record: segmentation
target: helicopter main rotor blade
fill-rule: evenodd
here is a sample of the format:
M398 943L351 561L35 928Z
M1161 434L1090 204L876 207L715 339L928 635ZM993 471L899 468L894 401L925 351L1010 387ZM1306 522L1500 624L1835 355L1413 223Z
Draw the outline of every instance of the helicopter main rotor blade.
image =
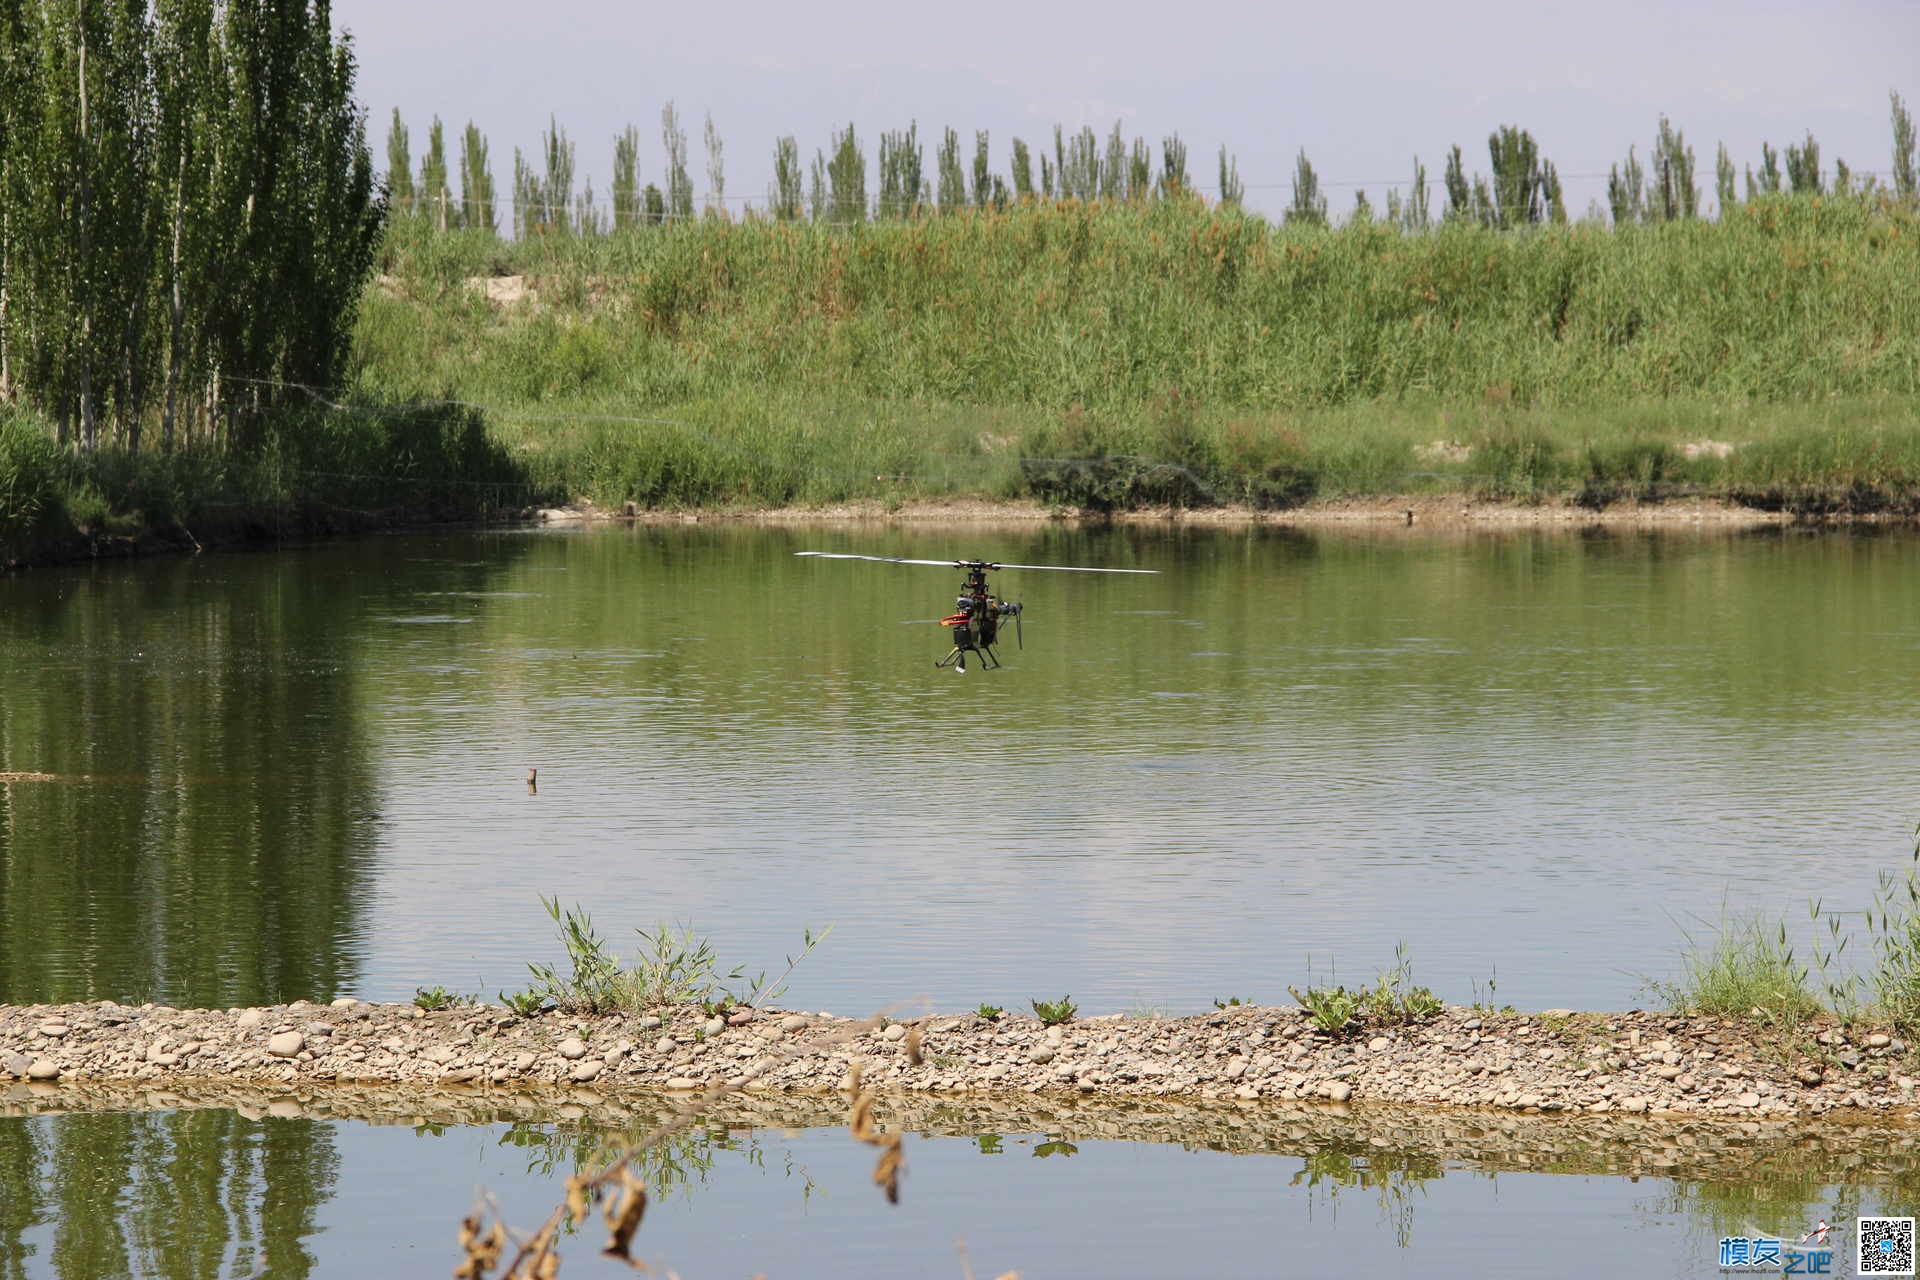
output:
M1158 574L1158 570L1061 566L1043 566L957 560L940 560L888 557L849 553L831 553L812 551L803 551L794 554L803 557L854 560L951 568L973 568L977 564L991 571L1007 569L1135 574Z
M796 556L850 560L859 560L889 563L925 565L946 568L961 567L961 562L944 560L911 559L846 553L830 553L811 551L796 552Z
M997 563L987 567L997 570L1036 570L1109 573L1124 574L1158 574L1157 570L1143 569L1101 568L1066 566L1046 566Z

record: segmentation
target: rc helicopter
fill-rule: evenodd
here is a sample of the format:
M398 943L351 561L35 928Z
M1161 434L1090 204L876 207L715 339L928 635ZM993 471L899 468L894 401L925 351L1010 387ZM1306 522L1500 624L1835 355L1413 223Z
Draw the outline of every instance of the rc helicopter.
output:
M1008 564L981 560L937 560L805 551L797 556L964 569L966 573L954 612L938 622L951 630L953 647L946 657L934 663L937 669L952 666L958 675L966 672L966 654L976 653L984 670L1002 666L993 649L1003 619L1012 618L1018 646L1024 648L1020 619L1024 609L1020 602L1003 600L991 594L986 576L989 571L1030 570L1127 574L1155 574L1156 570Z

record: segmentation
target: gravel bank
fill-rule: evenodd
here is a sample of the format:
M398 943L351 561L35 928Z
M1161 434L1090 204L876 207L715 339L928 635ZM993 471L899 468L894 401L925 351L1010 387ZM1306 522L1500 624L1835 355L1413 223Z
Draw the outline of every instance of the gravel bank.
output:
M1450 1007L1429 1022L1330 1035L1316 1031L1300 1009L1250 1006L1181 1019L1090 1018L1047 1029L1029 1017L933 1016L858 1032L852 1019L774 1010L745 1010L717 1019L694 1007L595 1017L550 1013L527 1020L485 1004L438 1011L344 1000L221 1011L118 1005L0 1006L0 1081L260 1084L275 1086L402 1086L702 1090L750 1075L753 1091L827 1092L843 1087L851 1062L861 1061L868 1085L884 1091L947 1094L1441 1104L1535 1113L1794 1116L1844 1109L1905 1119L1919 1085L1901 1039L1882 1030L1814 1026L1794 1035L1771 1035L1743 1023L1655 1014L1497 1013Z

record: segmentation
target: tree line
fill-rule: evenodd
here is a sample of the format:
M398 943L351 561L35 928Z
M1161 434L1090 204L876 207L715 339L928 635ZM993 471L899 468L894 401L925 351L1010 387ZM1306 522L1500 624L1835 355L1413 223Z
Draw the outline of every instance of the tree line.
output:
M850 122L805 164L793 135L775 140L772 183L761 206L745 210L744 217L851 224L996 208L1026 201L1132 202L1198 195L1179 133L1164 138L1156 151L1144 137L1127 138L1117 122L1104 139L1089 127L1070 133L1056 124L1049 149L1012 138L1007 172L994 172L988 131L975 131L970 148L954 128L943 130L930 160L916 124L882 133L871 184L866 145ZM512 234L589 234L705 217L727 217L723 144L710 115L705 122L707 198L698 210L688 166L688 136L671 101L662 112L660 134L666 167L660 184L639 182L640 129L630 125L615 139L609 206L596 200L590 179L576 194L577 145L551 116L533 159L515 150L510 216ZM1387 191L1384 211L1376 211L1365 189L1358 190L1349 217L1366 222L1381 218L1412 231L1451 221L1502 229L1569 221L1560 174L1528 129L1503 124L1487 138L1488 172L1469 172L1463 149L1455 144L1447 154L1440 187L1446 202L1437 213L1431 208L1427 167L1415 157L1408 188ZM416 179L406 124L396 108L390 125L386 177L395 216L426 218L435 229L501 230L485 138L470 121L461 137L458 199L451 190L443 126L435 117ZM1886 180L1856 173L1841 159L1829 179L1813 135L1780 151L1764 142L1760 168L1745 170L1745 200L1772 194L1889 194L1911 202L1916 192L1915 126L1898 93L1890 94L1894 152ZM1610 169L1607 202L1587 212L1619 225L1700 217L1704 209L1693 147L1663 115L1645 163L1635 147ZM1303 149L1297 157L1285 223L1327 226L1333 219L1318 175ZM1220 206L1241 206L1246 191L1235 158L1223 145L1212 190ZM1722 143L1715 161L1715 197L1723 214L1741 202L1735 165Z
M157 416L163 447L199 434L246 448L261 440L267 413L291 393L286 384L332 385L346 365L356 304L381 234L383 211L361 110L353 98L356 64L349 40L334 38L328 0L0 0L0 397L24 402L52 417L61 440L92 450L106 436L138 450L144 428Z

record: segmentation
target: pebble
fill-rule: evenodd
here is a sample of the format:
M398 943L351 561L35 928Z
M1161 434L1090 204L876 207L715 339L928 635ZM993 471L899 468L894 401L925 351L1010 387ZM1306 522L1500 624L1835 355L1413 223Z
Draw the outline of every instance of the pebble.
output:
M904 1039L907 1033L906 1027L896 1023L886 1028L882 1037L887 1041L896 1043Z
M283 1058L291 1058L300 1053L305 1046L305 1037L297 1031L286 1031L273 1035L268 1042L268 1053L273 1056Z
M1325 1096L1330 1100L1337 1103L1347 1102L1353 1094L1353 1087L1345 1081L1336 1081L1325 1086L1323 1091Z
M31 1063L26 1072L27 1078L40 1081L56 1079L61 1075L61 1068L53 1061L46 1059L40 1059Z
M1391 1047L1392 1042L1387 1036L1376 1036L1369 1041L1369 1049L1376 1052L1382 1051Z
M1871 1048L1884 1048L1890 1046L1893 1037L1884 1033L1875 1033L1869 1035L1866 1040L1867 1046Z
M664 1035L657 1039L654 1045L655 1052L661 1054L673 1053L677 1045L672 1037Z
M655 1015L648 1015L643 1017L636 1024L641 1031L659 1029L663 1024L662 1019Z
M584 1057L587 1051L585 1043L577 1037L568 1037L561 1042L557 1048L559 1056L569 1061L575 1061Z
M264 1023L264 1015L262 1010L256 1009L247 1009L240 1013L236 1021L237 1028L243 1032L257 1029Z
M598 1060L586 1060L575 1063L570 1072L570 1079L576 1082L585 1082L593 1080L601 1073L604 1064Z
M664 1084L665 1088L672 1090L692 1090L700 1087L699 1082L690 1078L677 1076L667 1079Z
M350 1009L356 1007L360 1002L355 997L344 996L331 1000L330 1007L336 1009Z
M752 1020L753 1014L747 1010L740 1010L728 1016L727 1024L735 1027L748 1025Z
M704 1034L708 1036L714 1036L725 1030L726 1024L725 1020L717 1016L706 1021L703 1025Z
M810 1024L807 1018L797 1015L790 1015L783 1018L778 1025L782 1031L790 1033L803 1030Z

